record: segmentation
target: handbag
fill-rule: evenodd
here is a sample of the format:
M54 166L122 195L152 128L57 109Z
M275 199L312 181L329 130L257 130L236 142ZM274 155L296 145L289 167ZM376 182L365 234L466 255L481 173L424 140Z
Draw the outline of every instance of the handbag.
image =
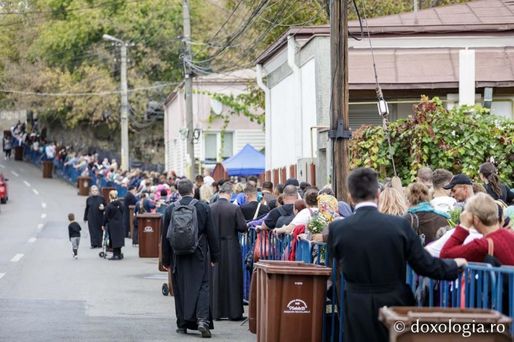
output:
M491 265L494 267L499 267L502 265L501 264L498 259L494 256L494 243L492 239L491 238L487 238L488 246L488 252L486 256L485 257L483 262Z

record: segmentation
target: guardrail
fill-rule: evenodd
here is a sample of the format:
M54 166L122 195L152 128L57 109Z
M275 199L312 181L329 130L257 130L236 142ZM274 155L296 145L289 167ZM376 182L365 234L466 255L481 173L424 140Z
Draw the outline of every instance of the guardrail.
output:
M509 266L495 267L488 264L476 263L469 263L456 281L439 281L417 275L411 268L407 266L406 282L411 288L415 296L418 306L491 309L496 310L514 319L514 267ZM244 262L250 253L251 248L255 249L255 243L260 251L260 259L274 260L281 259L286 260L290 259L292 241L290 236L277 236L270 232L257 232L251 228L247 234L241 234L241 239L243 251L244 289L244 298L248 300L251 271ZM327 292L325 311L323 315L323 341L344 341L344 311L339 309L344 307L344 278L339 275L334 261L332 266L331 286ZM326 243L308 241L301 238L296 243L295 255L293 260L328 265L329 261ZM514 334L514 323L511 327L511 333ZM262 234L260 239L256 238L258 234Z
M78 178L83 174L84 168L80 169L75 168L73 165L67 165L62 161L54 158L53 163L55 173L63 179L74 186L77 186ZM98 186L99 188L110 187L116 189L119 197L124 197L128 191L128 189L114 182L108 181L102 175L97 176L95 172L89 171L88 175L91 179L90 184ZM24 151L24 160L39 167L44 159L44 153L39 150L34 150L24 143L23 147Z

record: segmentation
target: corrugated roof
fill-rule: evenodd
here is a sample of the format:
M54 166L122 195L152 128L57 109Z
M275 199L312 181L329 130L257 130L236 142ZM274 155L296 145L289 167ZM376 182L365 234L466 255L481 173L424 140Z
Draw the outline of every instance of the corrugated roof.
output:
M379 81L383 89L424 89L447 88L457 88L459 80L459 49L380 49L375 52L375 57ZM514 86L514 48L475 49L476 81L477 87L496 85L507 86ZM375 89L375 82L372 64L372 58L368 50L353 49L349 50L349 81L350 89Z
M466 3L433 8L412 12L370 19L368 21L368 25L371 33L376 34L387 33L396 34L419 33L476 32L483 32L506 31L514 30L514 0L480 0ZM353 21L349 23L350 28L355 28L359 27L359 21Z
M428 34L467 33L503 32L514 31L514 0L479 0L466 3L433 8L412 12L369 19L368 26L371 35L405 35ZM323 26L303 27L294 27L289 30L278 40L264 51L257 59L255 64L263 64L285 45L289 35L306 38L318 35L330 35L330 28L327 24ZM360 22L355 20L349 22L349 31L355 35L361 33Z

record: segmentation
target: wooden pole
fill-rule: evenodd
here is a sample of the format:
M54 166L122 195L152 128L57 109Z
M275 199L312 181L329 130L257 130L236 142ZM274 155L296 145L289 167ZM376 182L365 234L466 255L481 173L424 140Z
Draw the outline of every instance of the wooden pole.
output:
M332 182L335 194L338 199L348 201L348 192L346 183L346 179L349 172L349 159L348 142L351 137L351 133L349 130L349 115L348 64L348 20L347 16L348 8L348 2L345 0L333 0L331 8L331 75L332 79L331 96L331 130L329 135L332 140Z

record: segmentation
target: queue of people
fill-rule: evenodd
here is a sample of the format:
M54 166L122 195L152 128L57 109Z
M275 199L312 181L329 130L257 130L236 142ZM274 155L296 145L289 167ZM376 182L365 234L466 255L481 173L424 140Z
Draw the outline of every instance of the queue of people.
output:
M249 227L256 221L260 230L279 236L290 235L293 241L299 238L327 243L331 255L341 263L344 277L348 285L346 313L345 334L352 340L386 341L386 328L377 321L378 308L384 305L414 305L413 293L404 283L406 266L410 265L417 274L437 279L453 280L467 261L484 261L500 265L514 265L514 233L511 229L508 214L513 212L511 190L498 179L494 165L484 164L481 168L482 187L463 174L452 175L448 170L422 168L415 182L404 187L400 179L392 179L379 183L377 173L370 169L355 169L348 178L349 202L338 201L330 185L320 188L290 178L283 184L259 183L256 177L249 177L244 184L228 180L215 181L208 175L195 177L194 183L186 178L171 178L166 174L159 175L136 171L125 182L129 190L122 204L114 193L107 204L94 187L88 200L85 214L90 230L92 247L98 247L102 226L115 236L119 231L122 235L112 243L116 259L122 259L121 248L128 229L126 214L129 205L136 205L136 213L152 211L163 214L163 226L161 238L163 266L171 271L177 321L177 333L185 334L190 330L198 330L203 337L209 338L216 320L226 319L236 321L244 320L242 255L238 234L247 232Z

